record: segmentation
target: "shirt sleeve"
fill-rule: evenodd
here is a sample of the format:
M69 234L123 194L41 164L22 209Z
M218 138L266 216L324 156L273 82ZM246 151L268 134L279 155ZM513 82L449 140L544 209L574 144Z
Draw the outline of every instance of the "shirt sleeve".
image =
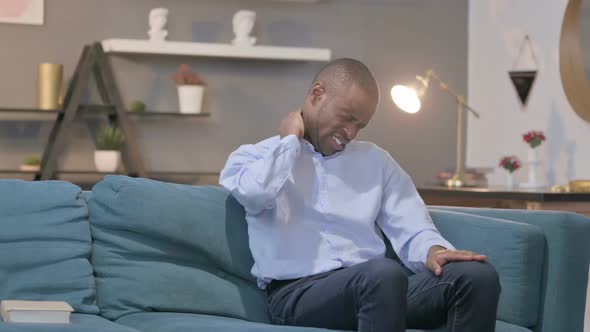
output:
M448 241L444 239L434 225L426 207L410 178L388 154L384 177L386 181L384 185L382 206L376 222L391 242L393 248L403 263L413 272L417 273L425 270L429 248L437 244L448 249L455 249Z
M266 209L274 208L275 199L278 193L288 178L295 161L301 152L301 147L298 137L294 135L289 135L279 140L267 140L255 145L243 145L230 155L220 175L220 185L231 191L233 195L244 207L247 212L254 215L259 213Z

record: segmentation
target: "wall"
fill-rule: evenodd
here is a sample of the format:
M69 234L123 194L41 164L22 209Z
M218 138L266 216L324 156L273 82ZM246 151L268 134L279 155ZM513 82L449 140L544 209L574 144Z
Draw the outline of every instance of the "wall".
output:
M434 91L426 102L424 112L412 116L395 110L388 93L392 85L407 80L432 67L460 91L466 88L467 40L467 4L465 0L440 1L374 0L367 1L325 0L312 4L257 0L238 1L192 0L159 1L151 0L47 0L44 26L0 24L0 39L3 44L0 65L0 107L35 107L36 67L38 63L50 61L64 63L66 76L71 75L83 44L108 38L147 38L147 14L152 7L164 6L170 9L168 29L170 40L213 42L227 42L232 39L231 18L236 10L244 8L255 10L258 15L255 31L260 44L331 48L335 57L354 57L366 62L376 75L382 90L382 101L373 121L358 138L373 141L388 150L419 183L432 179L436 171L454 166L455 123L453 101L441 92ZM205 109L213 114L211 118L199 119L164 118L135 121L139 129L141 146L149 170L216 171L221 169L229 153L244 143L252 143L276 134L280 118L300 105L311 79L322 63L243 60L133 55L111 57L125 103L138 99L145 101L150 109L172 111L177 109L176 89L168 77L180 63L188 63L209 82ZM15 168L27 155L40 153L51 127L51 122L1 121L0 126L0 168ZM63 169L92 169L92 143L81 120L71 131L70 143L60 163Z
M485 1L471 1L469 7L469 53L468 86L470 103L483 114L480 120L469 118L468 126L467 161L469 166L482 167L496 167L489 180L496 184L503 184L504 171L496 168L501 156L514 154L525 160L528 148L520 136L530 130L543 130L548 139L540 148L544 161L542 179L546 185L562 184L572 179L590 179L590 154L587 144L590 140L590 123L584 121L573 111L566 98L561 84L559 68L559 42L562 20L567 4L567 0L489 0ZM538 76L530 94L527 107L522 108L507 74L518 57L520 44L526 33L530 36L538 63ZM534 61L530 51L524 50L515 69L535 68ZM526 168L516 174L519 182L526 182Z

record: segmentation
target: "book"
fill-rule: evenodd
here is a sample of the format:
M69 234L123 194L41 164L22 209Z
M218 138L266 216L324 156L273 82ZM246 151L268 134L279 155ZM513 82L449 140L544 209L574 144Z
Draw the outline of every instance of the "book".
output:
M4 322L9 323L47 323L66 324L70 323L70 315L74 310L68 303L61 301L27 301L5 300L0 302L0 311Z

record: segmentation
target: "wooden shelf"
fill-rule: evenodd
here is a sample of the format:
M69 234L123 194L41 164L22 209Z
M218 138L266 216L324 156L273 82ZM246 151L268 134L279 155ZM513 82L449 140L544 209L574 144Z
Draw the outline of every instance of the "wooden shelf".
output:
M18 169L0 169L0 174L35 174L40 172L38 171L25 171Z
M61 110L45 110L30 108L0 108L0 120L52 120L59 114L64 112ZM173 117L184 117L195 118L210 117L211 113L197 113L193 114L189 113L181 113L177 111L161 112L163 111L144 111L140 112L134 111L127 111L128 115L133 118ZM103 113L108 115L115 113L113 106L105 105L90 105L92 104L80 106L80 109L84 111L86 115L90 114ZM5 117L1 114L6 114L10 116Z
M312 61L329 61L331 58L331 49L288 47L266 46L235 46L230 44L186 42L176 41L152 42L147 40L125 39L108 39L102 41L102 47L106 53L146 54L177 55L230 58L256 59L275 60Z

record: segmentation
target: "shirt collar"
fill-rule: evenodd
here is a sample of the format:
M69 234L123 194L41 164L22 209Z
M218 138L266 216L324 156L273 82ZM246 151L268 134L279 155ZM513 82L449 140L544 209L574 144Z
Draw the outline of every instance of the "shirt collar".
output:
M346 146L341 150L329 156L322 156L322 154L316 151L314 147L310 142L303 138L300 140L304 150L311 154L321 158L328 159L334 158L335 157L339 155L346 150Z

